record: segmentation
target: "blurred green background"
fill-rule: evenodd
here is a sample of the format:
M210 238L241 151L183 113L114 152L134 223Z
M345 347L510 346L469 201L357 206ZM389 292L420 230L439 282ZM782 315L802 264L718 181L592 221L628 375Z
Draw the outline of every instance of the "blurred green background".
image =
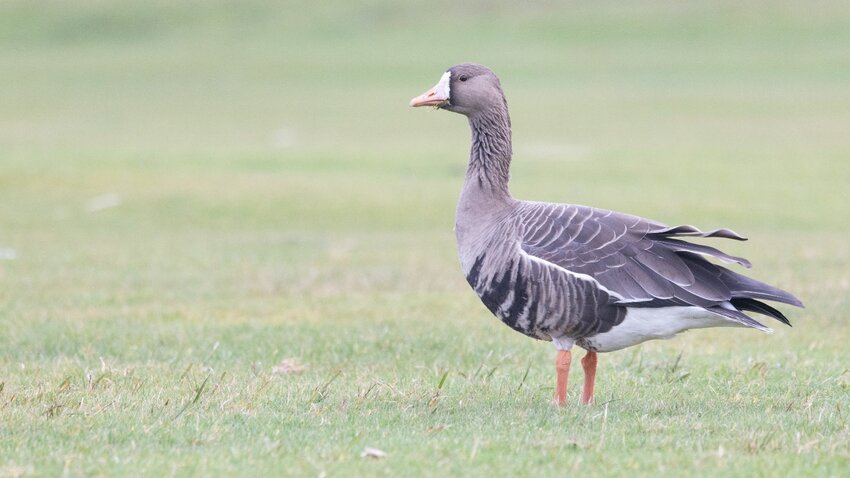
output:
M623 467L650 474L675 467L694 473L841 473L848 465L846 350L850 284L850 4L843 2L505 2L10 1L0 5L0 474L294 474L433 474L433 462L456 474L507 472L553 475L568 469L601 476ZM546 404L551 390L550 347L517 335L490 317L465 284L454 255L453 214L469 148L465 119L443 112L412 110L406 105L456 62L485 63L500 75L514 122L513 194L519 198L587 204L705 228L730 227L753 240L722 247L754 260L754 276L795 292L809 309L788 312L796 326L770 337L726 330L701 332L601 358L599 401L614 400L609 438L620 444L615 455L599 440L599 411L554 412ZM750 393L830 411L815 419L792 407L766 423L761 403L723 414L748 386L766 387ZM680 407L703 396L710 432L692 434L696 411ZM693 378L670 382L663 370L681 352ZM301 375L275 375L272 366L294 356L308 368ZM647 429L645 406L678 420ZM382 446L390 457L373 462L358 457L363 446ZM753 362L777 370L750 385ZM432 395L444 372L450 378L435 392L445 405L432 410ZM658 365L644 373L635 353ZM607 457L607 468L587 467Z

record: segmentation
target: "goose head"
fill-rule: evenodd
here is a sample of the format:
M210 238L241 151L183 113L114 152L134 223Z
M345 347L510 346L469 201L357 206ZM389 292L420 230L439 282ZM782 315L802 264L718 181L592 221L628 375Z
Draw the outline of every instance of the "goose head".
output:
M409 102L412 107L430 106L462 114L469 117L496 107L504 108L506 104L498 77L487 67L477 64L466 63L453 66L444 73L436 85L421 95L414 98Z

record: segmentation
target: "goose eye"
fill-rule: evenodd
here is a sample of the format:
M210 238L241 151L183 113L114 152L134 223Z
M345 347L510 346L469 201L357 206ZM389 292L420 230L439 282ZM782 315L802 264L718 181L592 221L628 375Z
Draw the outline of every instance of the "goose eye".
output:
M464 82L468 80L470 78L466 75L461 75L458 79L460 80L458 81Z

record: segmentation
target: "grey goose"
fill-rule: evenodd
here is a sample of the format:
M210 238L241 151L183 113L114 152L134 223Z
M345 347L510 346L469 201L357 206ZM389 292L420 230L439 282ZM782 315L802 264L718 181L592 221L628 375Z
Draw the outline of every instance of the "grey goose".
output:
M455 230L461 267L468 281L486 307L509 327L530 337L552 342L557 350L555 403L564 405L572 348L574 344L588 351L582 361L585 376L582 403L592 403L598 352L611 352L652 339L669 338L688 329L729 326L751 327L767 332L772 331L745 312L755 312L791 325L783 313L762 301L773 301L802 307L802 303L790 293L732 271L705 258L751 267L748 261L706 245L687 242L687 238L719 238L746 240L729 229L718 229L705 232L688 225L670 227L659 222L612 211L578 205L526 201L513 198L508 190L509 170L512 157L511 126L507 104L498 78L489 68L475 64L459 64L447 70L433 88L410 101L411 107L431 106L467 116L471 131L471 147L468 165L456 212Z

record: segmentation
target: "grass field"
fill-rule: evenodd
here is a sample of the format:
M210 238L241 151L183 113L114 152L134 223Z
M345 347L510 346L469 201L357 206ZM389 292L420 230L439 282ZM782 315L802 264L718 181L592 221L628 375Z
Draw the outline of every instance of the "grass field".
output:
M850 6L833 2L633 2L511 7L511 2L237 2L56 2L11 0L0 5L0 476L662 476L848 476L850 472L850 199ZM406 102L432 85L447 67L463 61L485 62L501 75L513 116L515 148L512 190L516 197L595 205L704 228L731 227L752 241L719 245L754 262L752 275L797 293L808 308L787 311L795 326L769 335L739 330L699 331L600 357L596 406L577 406L581 367L574 368L569 408L552 408L554 348L516 334L490 316L460 275L451 227L467 154L468 127L458 115L409 109ZM385 451L383 460L360 456L366 446Z

